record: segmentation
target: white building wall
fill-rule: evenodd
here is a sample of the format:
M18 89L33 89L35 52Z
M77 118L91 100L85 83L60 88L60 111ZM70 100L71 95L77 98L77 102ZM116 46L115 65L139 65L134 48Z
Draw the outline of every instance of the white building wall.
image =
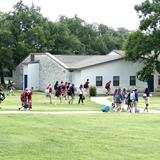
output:
M28 75L28 65L23 65L23 78L24 76L24 75Z
M29 88L33 87L35 91L36 90L39 90L39 63L31 63L33 64L28 64L28 88Z
M160 85L158 85L158 76L160 76L160 75L157 71L154 76L154 90L156 91L160 91Z
M112 91L116 88L118 88L113 86L113 76L119 76L120 78L120 84L119 86L123 88L124 87L128 89L133 88L137 88L137 89L142 91L147 87L147 83L142 81L136 80L136 86L130 86L130 76L136 76L136 74L140 69L142 66L142 64L137 63L127 62L124 60L118 60L114 61L111 61L111 62L98 65L86 68L81 71L81 81L84 83L88 77L89 81L90 79L90 85L96 86L96 76L102 76L103 78L103 86L101 87L97 87L97 92L100 93L105 93L105 91L106 91L104 87L106 83L106 82L111 81Z
M77 88L81 85L79 84L83 84L83 82L81 76L81 71L79 70L77 71L73 71L72 74L72 83L74 83L76 88Z

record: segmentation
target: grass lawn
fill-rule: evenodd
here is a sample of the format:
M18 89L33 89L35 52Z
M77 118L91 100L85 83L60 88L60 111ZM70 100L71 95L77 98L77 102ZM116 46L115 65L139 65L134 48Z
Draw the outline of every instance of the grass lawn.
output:
M53 104L50 104L49 102L49 98L46 99L46 98L44 94L45 93L35 92L33 94L33 111L85 111L96 110L100 110L102 107L102 105L96 104L90 101L88 97L87 96L86 101L85 99L83 106L82 104L78 105L78 96L75 97L73 104L68 104L68 101L63 99L62 104L60 103L59 99L53 98ZM10 96L6 96L6 98L2 103L1 105L2 109L0 110L18 110L19 107L21 107L20 96L21 92L20 91L16 91L14 96L8 95Z
M160 137L160 118L159 114L140 114L118 113L101 113L103 114L67 115L4 115L0 115L0 160L46 160L121 160L159 160L160 154L160 145L159 141Z
M16 114L0 115L0 160L108 160L159 160L160 154L160 114L133 114L122 112L120 113L104 113L92 114L58 115L36 115ZM76 97L74 104L70 106L65 100L62 105L56 100L54 102L58 104L49 104L49 101L44 105L44 93L34 93L33 98L33 111L49 111L94 110L100 110L102 106L89 101L89 99L86 100L84 105L78 105L77 103L78 99ZM19 96L21 92L16 92L16 96L8 96L2 104L2 110L17 110L20 104Z

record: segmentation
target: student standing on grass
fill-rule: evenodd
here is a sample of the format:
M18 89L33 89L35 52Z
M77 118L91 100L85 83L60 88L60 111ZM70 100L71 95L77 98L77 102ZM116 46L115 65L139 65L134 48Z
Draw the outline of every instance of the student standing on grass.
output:
M143 95L145 106L144 111L147 111L148 113L149 100L150 93L148 88L146 88L144 94Z

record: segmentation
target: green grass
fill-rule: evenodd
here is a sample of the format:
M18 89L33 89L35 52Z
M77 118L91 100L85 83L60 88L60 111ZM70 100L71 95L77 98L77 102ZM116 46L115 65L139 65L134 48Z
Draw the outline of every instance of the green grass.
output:
M140 114L118 113L103 113L105 114L71 115L33 115L1 115L0 118L0 156L0 160L45 160L91 160L107 160L105 159L114 160L159 160L160 154L160 145L159 141L160 135L160 116L157 114Z
M45 93L35 92L33 94L33 111L85 111L96 110L100 110L102 107L102 105L96 104L90 101L88 97L87 96L86 101L85 99L83 106L82 104L78 105L78 96L76 96L73 102L73 104L68 104L68 101L63 99L62 104L60 103L59 99L55 98L53 98L53 104L50 104L49 102L49 98L46 99L46 98L44 94ZM3 101L1 105L2 109L0 110L16 110L21 106L20 97L21 92L20 91L16 91L15 94L15 96L8 95L4 101ZM7 96L7 93L6 94Z
M147 114L143 113L139 114L122 113L117 113L112 113L85 114L65 115L42 115L14 114L0 115L0 160L108 160L159 160L160 154L160 145L159 141L160 137L160 114ZM33 98L33 111L49 111L94 110L100 110L102 106L89 101L89 99L86 100L84 105L78 105L77 103L78 99L75 99L74 104L70 106L65 100L62 105L56 100L56 104L49 104L49 101L44 105L44 93L34 93ZM19 95L20 97L20 92L16 92L16 96L8 96L2 104L2 110L17 110L20 104Z

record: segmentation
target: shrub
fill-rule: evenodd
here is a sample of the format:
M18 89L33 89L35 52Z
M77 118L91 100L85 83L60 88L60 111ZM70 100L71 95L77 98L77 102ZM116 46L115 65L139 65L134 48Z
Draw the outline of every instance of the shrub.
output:
M97 94L96 87L95 86L91 86L89 89L89 95L92 96L96 96Z

